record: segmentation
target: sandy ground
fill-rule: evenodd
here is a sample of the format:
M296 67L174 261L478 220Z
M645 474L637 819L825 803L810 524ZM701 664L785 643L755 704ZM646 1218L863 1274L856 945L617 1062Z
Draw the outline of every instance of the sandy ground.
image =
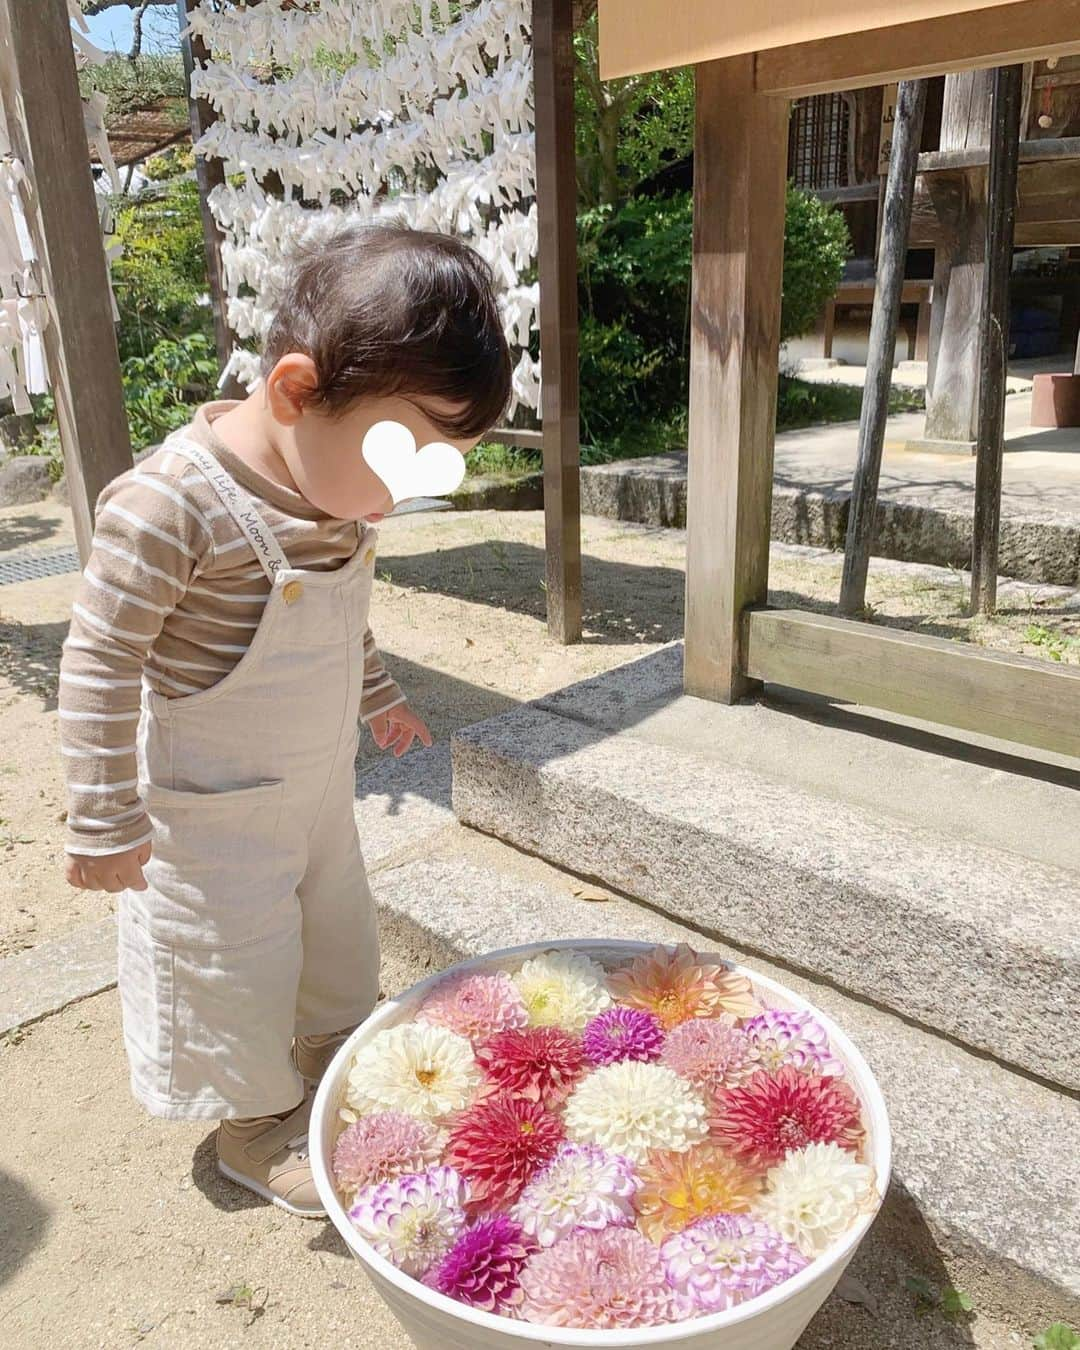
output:
M586 517L583 525L585 616L583 643L566 649L548 639L545 622L543 522L541 513L482 512L405 516L382 525L372 625L390 668L437 737L573 682L644 655L682 635L685 533ZM67 575L0 588L0 959L101 915L111 905L108 897L71 891L61 877L64 803L55 722L57 662L78 577ZM1027 588L1004 599L1000 615L991 621L963 617L967 592L961 574L882 562L872 572L867 598L879 622L1070 662L1080 661L1080 612L1050 588ZM772 598L775 603L830 611L839 589L840 558L784 548L773 551ZM0 547L70 543L70 521L66 510L49 503L0 512ZM365 739L363 761L371 764L378 751Z
M220 1179L213 1168L212 1126L162 1124L145 1116L128 1094L116 995L109 991L0 1042L0 1085L7 1110L0 1171L0 1344L21 1350L147 1345L205 1347L346 1347L357 1350L409 1350L330 1225L293 1219ZM438 735L635 657L681 635L684 540L679 533L585 521L586 639L568 650L549 642L544 625L542 522L540 515L487 514L404 518L384 525L372 621L391 668ZM70 893L60 876L63 801L55 746L55 665L76 578L63 576L0 590L0 953L10 953L97 917L109 908L108 898ZM800 1350L1012 1350L1031 1341L984 1318L953 1325L937 1315L915 1317L900 1233L873 1260L860 1253L848 1301L833 1298L800 1343ZM991 626L960 619L960 587L937 574L900 577L891 571L872 581L870 598L880 614L909 626L1018 647L1032 618L1028 598ZM819 605L837 592L839 564L782 555L773 569L777 599ZM384 932L383 989L401 990L441 959L412 934ZM0 540L63 542L64 513L24 510L0 522ZM1057 600L1037 608L1039 622L1068 637L1077 633L1076 615ZM441 848L492 851L504 847L451 826ZM537 869L547 865L515 855L515 866ZM225 1296L247 1287L253 1299Z

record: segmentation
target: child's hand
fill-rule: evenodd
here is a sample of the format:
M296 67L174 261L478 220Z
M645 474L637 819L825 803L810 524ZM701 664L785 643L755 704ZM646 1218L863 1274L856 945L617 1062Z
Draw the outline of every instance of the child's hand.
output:
M69 854L66 858L66 878L71 885L77 888L114 893L127 889L142 891L147 889L147 884L142 870L151 857L151 843L145 843L137 848L118 853L99 856Z
M410 747L417 736L424 745L429 747L434 743L431 734L423 720L405 704L400 704L371 718L369 724L373 738L380 749L392 749L395 757L401 757Z

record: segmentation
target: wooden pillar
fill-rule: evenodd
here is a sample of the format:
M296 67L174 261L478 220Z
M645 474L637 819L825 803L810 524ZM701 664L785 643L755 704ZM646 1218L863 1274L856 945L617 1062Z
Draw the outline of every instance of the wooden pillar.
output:
M55 400L76 537L81 558L86 561L92 541L96 498L109 481L132 465L132 457L96 196L94 192L66 0L0 0L0 90L14 154L23 162L33 187L22 195L49 316L43 339L52 392Z
M863 611L876 512L878 488L902 298L917 163L927 97L926 81L901 82L896 107L892 147L889 159L877 263L867 369L862 404L856 464L850 506L840 598L840 611L848 616Z
M972 611L990 614L995 610L1000 519L1006 385L1009 342L1009 289L1016 214L1023 66L1015 65L993 71L992 124L989 172L986 262L980 333L981 363L972 566Z
M973 449L976 436L979 370L979 316L982 299L986 219L985 181L965 174L953 189L962 193L956 216L959 224L954 234L936 250L925 435L927 441L958 442L962 448ZM976 70L946 76L940 148L946 151L989 146L991 70Z
M688 693L730 704L756 687L746 677L740 630L744 608L765 603L767 593L785 203L788 108L786 100L759 95L754 88L754 56L746 55L697 65L688 495L688 537L684 683Z
M549 634L564 645L580 640L582 608L580 523L580 477L576 211L577 201L574 116L573 0L533 0L533 35L537 197L539 221L539 266L547 606Z
M228 324L221 258L221 247L223 236L209 207L208 198L210 192L225 181L223 164L220 160L195 154L195 166L207 264L207 272L216 347L220 368L225 368L235 345L235 339ZM217 120L216 112L206 99L191 97L191 76L196 63L202 64L210 57L202 37L192 37L187 31L190 14L199 0L177 0L180 39L188 93L189 114L193 144L197 143L207 128ZM234 389L229 394L222 391L225 396L235 396L238 391Z

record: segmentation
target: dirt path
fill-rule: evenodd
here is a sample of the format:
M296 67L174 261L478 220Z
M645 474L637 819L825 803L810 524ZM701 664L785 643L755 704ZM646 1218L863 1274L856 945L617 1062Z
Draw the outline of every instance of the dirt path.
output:
M440 739L455 729L640 656L682 636L685 534L587 517L584 522L585 641L568 649L549 641L545 624L543 521L540 513L481 512L468 514L409 515L383 524L372 612L373 627L390 668ZM56 670L77 577L68 575L0 588L0 959L98 917L110 907L108 898L71 892L61 877L64 803L55 728ZM1072 661L1080 660L1080 613L1053 590L1028 588L1005 599L1000 617L990 622L963 617L966 592L962 579L937 569L883 563L871 576L868 598L879 620L923 632ZM778 549L772 565L773 602L829 610L839 590L840 563L833 554L821 559L806 551ZM64 508L48 504L0 512L0 547L70 543L70 518ZM365 740L362 763L373 764L377 751Z

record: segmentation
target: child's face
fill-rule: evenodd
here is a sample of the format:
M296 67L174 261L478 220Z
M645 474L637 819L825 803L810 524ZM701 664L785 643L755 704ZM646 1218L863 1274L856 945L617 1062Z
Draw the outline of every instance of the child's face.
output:
M336 518L377 521L392 510L394 504L388 489L364 460L361 449L368 430L380 421L392 421L402 424L412 433L417 449L435 440L452 444L464 455L473 449L480 438L452 439L431 420L431 414L450 417L459 410L426 401L423 408L401 396L360 400L342 415L331 416L301 404L283 418L275 407L275 416L287 432L277 446L300 493L315 507ZM273 392L273 374L270 379L272 405L288 395L286 391Z

